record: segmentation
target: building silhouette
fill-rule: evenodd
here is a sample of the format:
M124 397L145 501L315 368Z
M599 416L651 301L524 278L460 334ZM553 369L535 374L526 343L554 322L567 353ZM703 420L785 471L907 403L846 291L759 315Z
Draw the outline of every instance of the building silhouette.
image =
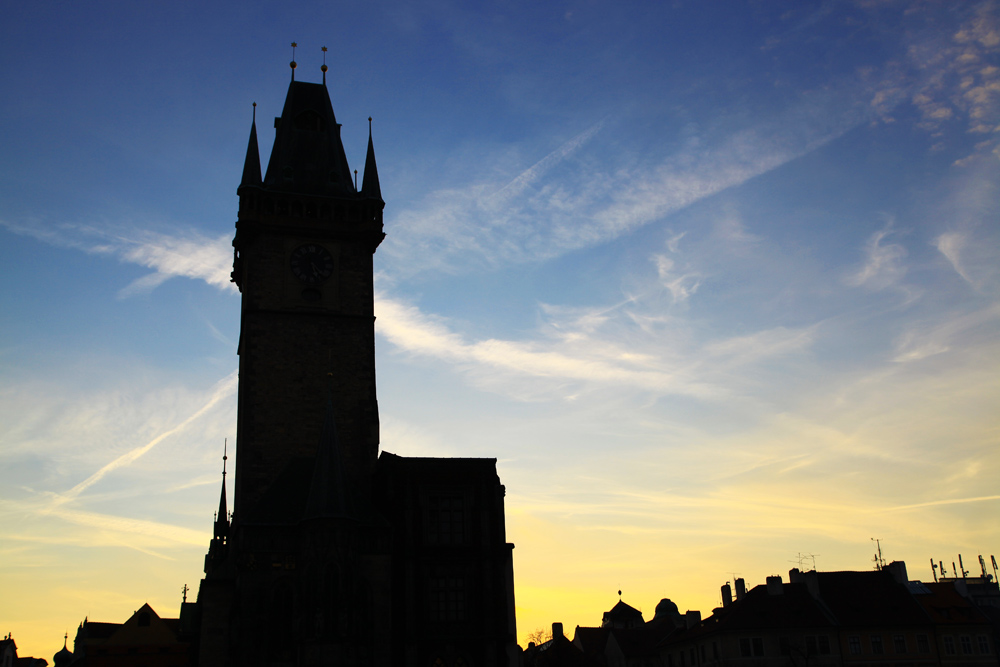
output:
M226 476L196 603L180 615L196 619L196 662L203 666L303 665L362 665L481 666L513 664L517 654L513 594L512 544L506 543L502 487L493 459L407 458L379 451L379 418L376 389L372 256L384 237L382 197L371 133L360 190L348 164L326 84L317 84L294 81L295 65L266 170L262 176L254 117L240 186L232 278L242 294L235 490L231 516L226 502Z
M948 578L930 583L908 580L905 564L898 560L873 571L826 572L790 570L788 583L779 576L768 577L766 583L747 590L743 579L735 579L735 598L729 582L721 588L722 605L703 620L698 610L681 614L674 603L665 598L657 604L653 619L644 621L639 611L621 601L604 614L600 627L577 627L572 642L577 651L569 648L560 623L553 624L553 639L524 651L524 667L555 667L598 663L607 667L995 667L1000 664L997 648L1000 637L1000 589L991 575L975 578Z

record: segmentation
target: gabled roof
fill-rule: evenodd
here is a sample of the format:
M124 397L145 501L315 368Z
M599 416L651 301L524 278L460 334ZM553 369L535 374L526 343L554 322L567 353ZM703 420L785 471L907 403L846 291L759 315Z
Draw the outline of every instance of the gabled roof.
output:
M602 621L602 626L624 627L644 622L641 612L620 600L611 610L604 613Z

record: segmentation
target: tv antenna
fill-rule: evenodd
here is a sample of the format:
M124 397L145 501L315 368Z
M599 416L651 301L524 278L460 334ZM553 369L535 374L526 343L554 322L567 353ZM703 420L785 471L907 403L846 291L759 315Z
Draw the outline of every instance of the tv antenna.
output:
M875 569L880 570L884 569L886 564L882 555L880 544L880 540L876 538L869 538L876 543L876 552L873 558L873 562L875 563Z
M816 565L815 558L821 554L802 553L798 552L795 560L787 561L797 563L800 571L804 571L804 566L807 561L811 563L811 570L816 571Z

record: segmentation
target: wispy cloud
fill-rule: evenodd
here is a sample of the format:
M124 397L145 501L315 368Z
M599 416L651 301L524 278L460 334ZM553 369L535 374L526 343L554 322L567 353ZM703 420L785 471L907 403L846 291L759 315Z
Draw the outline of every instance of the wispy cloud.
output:
M171 278L184 277L200 280L223 290L235 290L229 275L232 262L231 233L213 239L193 230L170 234L160 233L136 227L86 225L72 224L47 225L36 221L32 223L0 220L0 225L14 233L32 237L55 246L77 249L88 253L112 256L121 261L153 269L153 273L142 276L120 290L119 296L126 297L149 292Z
M890 219L883 228L870 236L864 247L864 262L857 270L845 277L845 282L849 285L855 287L864 287L874 290L881 290L898 285L906 273L906 267L903 261L907 257L907 252L903 246L897 243L886 242L887 238L893 233L893 225Z
M685 145L677 151L636 165L632 154L622 154L613 148L613 138L622 129L603 120L559 147L504 185L480 181L464 187L439 190L393 219L383 251L394 258L394 273L401 274L429 269L453 272L479 267L542 260L573 250L604 243L789 162L827 143L865 120L869 111L854 102L860 91L838 90L804 95L798 103L764 122L714 133L696 146Z
M118 469L129 465L148 452L166 439L182 431L212 408L223 399L233 394L238 386L238 373L234 372L219 382L213 390L207 402L183 421L175 426L161 433L143 445L132 449L106 464L86 479L64 493L54 496L53 505L58 506L76 498L82 493L112 472Z

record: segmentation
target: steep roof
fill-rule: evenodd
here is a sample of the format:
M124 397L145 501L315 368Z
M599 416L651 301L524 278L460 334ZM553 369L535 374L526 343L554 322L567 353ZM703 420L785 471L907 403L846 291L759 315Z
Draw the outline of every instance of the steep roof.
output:
M604 613L602 621L602 626L623 627L627 627L644 622L641 612L620 600L610 611Z
M265 189L291 193L336 196L356 196L357 193L346 158L340 134L340 127L335 117L326 85L291 81L281 116L275 119L276 134L263 184Z

